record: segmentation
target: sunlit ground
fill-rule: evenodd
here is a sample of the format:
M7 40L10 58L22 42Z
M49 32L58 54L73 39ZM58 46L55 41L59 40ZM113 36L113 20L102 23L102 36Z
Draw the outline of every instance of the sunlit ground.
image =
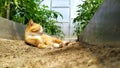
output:
M83 43L73 43L70 45L62 48L50 49L40 49L36 47L34 47L27 45L22 41L12 40L8 40L0 39L0 67L3 68L120 68L120 48L117 48L109 46L101 46L91 45Z

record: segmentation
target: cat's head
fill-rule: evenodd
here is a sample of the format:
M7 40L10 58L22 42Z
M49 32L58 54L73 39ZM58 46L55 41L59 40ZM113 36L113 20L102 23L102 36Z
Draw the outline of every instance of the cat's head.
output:
M36 23L33 23L35 22L31 19L29 22L28 26L27 27L27 32L36 33L41 33L39 34L43 33L43 29L41 25Z

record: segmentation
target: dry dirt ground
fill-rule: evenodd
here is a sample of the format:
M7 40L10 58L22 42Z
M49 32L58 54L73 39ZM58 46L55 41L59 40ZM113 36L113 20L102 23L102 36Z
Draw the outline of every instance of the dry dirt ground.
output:
M116 48L111 46L101 46L91 45L83 43L74 43L68 46L62 48L50 49L39 49L39 48L27 45L22 41L14 40L10 40L0 39L0 68L120 68L120 48Z

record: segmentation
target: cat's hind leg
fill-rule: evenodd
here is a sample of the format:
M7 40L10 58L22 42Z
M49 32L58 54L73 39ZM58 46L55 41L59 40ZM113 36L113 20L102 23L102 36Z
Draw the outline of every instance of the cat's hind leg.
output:
M47 41L46 44L47 45L54 48L55 47L56 48L60 48L62 46L60 44L56 43L55 43L52 41Z
M59 44L63 43L63 41L59 39L55 38L52 38L52 40L54 43L58 43Z

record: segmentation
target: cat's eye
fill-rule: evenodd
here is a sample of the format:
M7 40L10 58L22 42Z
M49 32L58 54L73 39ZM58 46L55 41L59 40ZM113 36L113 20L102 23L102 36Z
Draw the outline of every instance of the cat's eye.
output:
M41 29L39 28L34 28L30 30L33 32L37 32Z
M30 31L34 32L38 32L40 30L36 29L34 29Z

